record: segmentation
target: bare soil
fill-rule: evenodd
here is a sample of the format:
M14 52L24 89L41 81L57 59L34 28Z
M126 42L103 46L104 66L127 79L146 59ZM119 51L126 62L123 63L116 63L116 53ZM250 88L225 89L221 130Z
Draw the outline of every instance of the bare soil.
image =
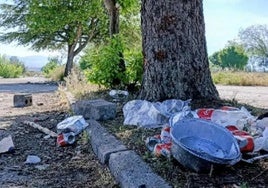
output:
M11 134L15 145L15 153L0 154L0 187L118 187L106 166L99 164L88 143L87 137L84 133L79 136L75 144L67 147L57 147L55 138L44 138L45 135L37 130L22 123L24 120L33 121L56 132L56 124L63 120L69 115L66 101L62 100L56 91L56 85L41 78L26 78L10 80L0 79L0 139ZM194 173L183 167L174 159L158 158L154 157L146 148L144 142L147 137L160 133L159 129L153 130L122 126L123 118L122 112L119 107L118 115L115 120L103 122L103 125L107 127L109 131L123 141L127 147L136 151L154 170L157 173L175 187L267 187L268 183L268 160L266 159L250 164L240 162L233 166L215 170L210 174L200 174ZM201 106L207 106L232 105L234 100L257 107L257 113L268 111L267 87L255 88L224 86L216 86L222 98L231 100L231 102L218 102L207 104L201 102L193 105L196 107ZM33 99L33 105L25 108L13 108L13 95L19 91L32 93ZM41 158L41 163L29 165L24 163L28 155L36 155ZM250 107L250 110L256 108Z
M36 79L0 80L0 140L6 136L11 135L15 146L15 151L12 153L0 154L0 187L71 187L118 187L110 173L108 168L100 164L91 149L87 137L84 133L80 134L75 144L67 147L57 147L55 138L45 138L45 134L33 128L22 123L24 120L35 122L55 132L57 123L63 120L69 115L66 103L59 97L55 91L56 88L54 83L47 82L42 78L43 83L33 83L40 82L40 78ZM19 92L18 89L22 86L22 92L32 93L33 101L33 105L28 107L18 108L13 108L13 95ZM37 164L24 164L28 155L37 155L42 161Z

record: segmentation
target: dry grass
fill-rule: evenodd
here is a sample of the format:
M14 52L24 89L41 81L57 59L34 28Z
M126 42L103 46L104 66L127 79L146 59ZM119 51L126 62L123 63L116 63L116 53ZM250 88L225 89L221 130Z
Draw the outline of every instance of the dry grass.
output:
M268 86L268 73L262 73L244 72L239 72L224 71L220 72L212 73L212 77L215 84L230 85L249 86Z
M97 85L89 83L81 72L74 68L70 74L66 79L65 77L65 85L68 91L70 91L74 96L77 99L89 98L89 95L91 95L91 93L97 92L101 92L105 89Z

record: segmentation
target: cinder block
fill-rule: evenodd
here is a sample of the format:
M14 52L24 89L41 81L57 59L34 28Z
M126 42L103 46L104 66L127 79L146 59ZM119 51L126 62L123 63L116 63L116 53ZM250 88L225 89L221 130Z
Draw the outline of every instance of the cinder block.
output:
M110 170L114 177L115 177L116 181L120 183L120 187L131 188L136 188L140 187L153 188L157 187L166 188L170 188L171 186L166 183L160 176L156 175L146 163L133 151L121 151L123 152L112 153L110 156L109 162L109 166Z
M90 138L92 148L94 152L98 157L98 158L102 164L107 164L110 156L111 154L116 152L123 151L127 150L127 148L118 140L112 135L108 133L108 131L97 122L95 120L91 120L86 122L90 123L89 124L88 129L87 127L88 134Z
M15 94L13 98L14 107L22 107L31 106L32 104L32 95L30 94Z
M92 119L101 121L103 120L114 119L116 115L116 104L106 101L102 99L98 99L94 100L84 100L78 101L73 104L72 105L72 109L74 113L78 115L82 115L85 119Z

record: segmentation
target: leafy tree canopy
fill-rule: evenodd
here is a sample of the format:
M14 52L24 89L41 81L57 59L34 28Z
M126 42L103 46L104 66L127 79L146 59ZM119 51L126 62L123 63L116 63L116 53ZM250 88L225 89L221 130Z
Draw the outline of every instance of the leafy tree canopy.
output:
M74 57L87 45L89 41L93 42L102 38L102 37L106 32L105 28L107 24L107 20L105 12L101 2L101 0L86 0L82 1L70 0L56 0L50 1L42 0L44 1L36 0L14 0L12 4L1 4L2 13L0 17L0 26L6 29L6 32L0 35L0 41L7 42L7 43L16 41L19 45L30 45L34 50L51 49L59 49L65 47L68 49L67 64L65 73L68 73L72 67Z
M215 65L217 65L224 69L225 68L229 68L237 70L243 70L247 63L248 59L248 58L243 47L240 45L236 43L230 42L228 46L221 50L217 52L216 52L209 57L209 60Z

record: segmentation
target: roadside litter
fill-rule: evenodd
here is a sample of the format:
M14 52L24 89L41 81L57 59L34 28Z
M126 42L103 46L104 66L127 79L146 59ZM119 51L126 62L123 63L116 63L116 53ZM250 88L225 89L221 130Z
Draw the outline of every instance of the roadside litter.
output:
M168 100L164 101L161 103L159 102L153 103L143 100L133 100L125 104L123 108L124 120L124 125L135 125L146 128L153 128L162 127L163 124L167 124L169 122L169 118L176 113L177 113L181 112L183 108L191 108L187 105L190 103L190 100L186 101L171 99L173 100Z
M147 128L163 127L160 135L153 136L146 139L146 147L157 156L161 156L169 157L172 155L183 165L198 172L208 170L213 166L233 165L241 160L250 163L260 159L268 158L268 154L247 159L242 159L242 154L248 154L257 153L261 150L268 151L268 113L256 118L244 107L240 109L234 107L224 106L218 109L208 108L203 108L192 111L189 106L190 100L186 101L174 100L168 100L161 103L151 103L147 101L135 100L127 103L123 108L125 118L124 125L135 125ZM164 132L165 137L161 136Z
M0 141L0 154L3 153L11 153L13 152L15 147L14 146L14 145L11 135L8 136L4 138Z
M75 141L75 136L82 132L88 125L88 124L83 117L84 116L73 116L64 120L57 125L57 131L58 135L57 138L57 142L58 146L65 146L71 144L73 144Z
M75 142L75 136L82 132L88 125L88 124L83 117L84 116L72 116L68 118L57 124L57 133L54 132L36 123L28 121L24 121L23 124L28 125L39 130L40 131L46 134L47 135L43 138L47 139L51 137L57 138L57 145L60 146L64 146L72 144Z

